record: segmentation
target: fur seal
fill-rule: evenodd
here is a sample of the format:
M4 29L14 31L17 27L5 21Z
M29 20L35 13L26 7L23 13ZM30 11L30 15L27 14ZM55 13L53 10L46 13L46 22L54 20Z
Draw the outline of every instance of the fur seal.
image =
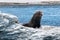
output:
M29 23L23 24L23 26L36 28L37 26L37 28L41 27L41 21L42 15L42 11L36 11Z

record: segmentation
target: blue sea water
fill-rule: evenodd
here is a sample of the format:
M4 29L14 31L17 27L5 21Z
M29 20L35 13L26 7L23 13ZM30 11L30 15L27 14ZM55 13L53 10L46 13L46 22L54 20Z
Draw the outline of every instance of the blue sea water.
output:
M0 11L5 13L9 13L17 16L20 23L28 23L32 17L36 10L40 10L44 13L43 14L41 22L41 25L45 25L56 26L60 26L60 5L54 5L52 6L0 6Z

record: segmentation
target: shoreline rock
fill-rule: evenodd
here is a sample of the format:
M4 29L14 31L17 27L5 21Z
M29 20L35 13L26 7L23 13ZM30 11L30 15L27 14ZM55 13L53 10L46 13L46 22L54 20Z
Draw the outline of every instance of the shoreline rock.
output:
M10 6L17 5L15 6L22 5L60 5L60 1L42 1L40 2L26 2L22 3L14 2L0 2L0 5L3 6Z
M0 14L0 25L3 25L3 26L0 26L0 31L2 32L0 33L0 40L60 40L60 27L54 27L54 26L43 26L42 27L38 29L36 28L35 30L34 28L24 27L24 26L22 26L21 24L15 23L15 19L18 20L17 17L13 15L5 14L5 13L2 13ZM8 25L4 25L6 22ZM9 24L11 20L11 24ZM6 21L4 19L7 19ZM1 21L2 19L3 21ZM2 22L4 23L2 24ZM12 21L12 20L14 20ZM8 20L8 21L7 20ZM8 22L8 23L7 22Z

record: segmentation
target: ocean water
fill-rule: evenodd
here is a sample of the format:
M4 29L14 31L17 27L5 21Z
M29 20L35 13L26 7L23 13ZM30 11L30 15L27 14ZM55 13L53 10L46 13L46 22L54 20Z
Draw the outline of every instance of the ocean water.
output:
M41 25L45 25L56 26L60 26L60 5L54 5L52 6L0 6L0 11L6 13L12 14L17 16L20 23L28 23L31 19L36 10L40 10L44 13L43 14L41 22Z

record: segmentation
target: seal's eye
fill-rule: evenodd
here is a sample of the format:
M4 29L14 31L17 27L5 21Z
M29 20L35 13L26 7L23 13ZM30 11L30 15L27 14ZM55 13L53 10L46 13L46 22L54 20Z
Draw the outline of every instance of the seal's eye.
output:
M15 21L15 23L18 23L18 21Z

